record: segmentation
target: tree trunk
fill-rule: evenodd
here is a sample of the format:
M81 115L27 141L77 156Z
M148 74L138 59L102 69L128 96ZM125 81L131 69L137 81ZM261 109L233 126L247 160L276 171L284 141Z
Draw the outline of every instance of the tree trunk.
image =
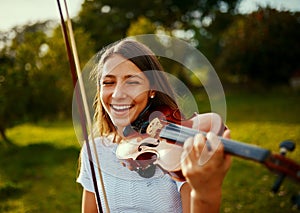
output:
M5 129L4 128L0 128L0 134L2 138L7 144L11 144L11 142L8 138L5 133Z

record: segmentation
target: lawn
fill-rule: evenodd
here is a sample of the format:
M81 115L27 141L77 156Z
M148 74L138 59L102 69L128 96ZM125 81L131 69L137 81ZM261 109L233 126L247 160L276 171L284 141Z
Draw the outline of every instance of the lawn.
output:
M13 141L15 145L13 147L1 146L0 153L0 212L12 212L16 213L35 212L80 212L81 188L77 185L75 181L78 169L78 158L80 146L73 131L72 122L58 122L56 123L24 124L13 128L8 131L8 135Z
M80 147L75 135L71 121L58 122L44 122L36 124L25 123L8 130L8 136L14 143L13 147L5 146L0 140L0 212L20 213L31 212L80 212L81 187L75 182L78 166L78 158ZM268 92L246 92L232 93L226 96L227 104L227 124L231 130L231 135L233 139L247 143L251 143L269 149L273 152L279 152L279 142L288 139L295 141L298 147L293 153L287 153L289 157L300 163L300 109L298 105L300 101L300 93L283 90ZM277 194L273 194L270 190L277 176L270 172L263 165L234 157L232 166L225 180L223 188L223 195L222 212L292 212L296 210L291 201L291 197L300 192L300 184L286 179Z
M300 101L300 96L297 92L281 90L282 91L262 92L246 92L229 95L226 97L228 110L227 115L227 124L231 130L231 137L236 140L254 144L269 149L275 153L279 152L279 143L287 139L292 140L296 143L296 150L286 155L300 163L300 109L299 105ZM300 184L287 179L285 179L278 193L276 194L271 193L271 189L277 176L267 170L263 165L234 157L232 167L224 183L222 212L288 212L297 211L295 207L291 201L291 197L300 193Z

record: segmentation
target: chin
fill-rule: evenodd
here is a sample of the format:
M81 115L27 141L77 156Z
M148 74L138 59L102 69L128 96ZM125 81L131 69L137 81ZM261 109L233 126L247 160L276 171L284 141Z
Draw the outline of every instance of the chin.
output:
M119 129L122 129L131 124L131 122L127 120L128 121L123 121L115 120L117 121L113 121L114 125Z

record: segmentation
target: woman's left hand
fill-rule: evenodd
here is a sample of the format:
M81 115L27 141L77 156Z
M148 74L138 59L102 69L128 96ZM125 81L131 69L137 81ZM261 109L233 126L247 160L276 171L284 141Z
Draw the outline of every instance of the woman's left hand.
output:
M188 139L185 143L183 148L184 150L181 157L181 166L182 172L185 177L191 188L191 198L196 199L203 202L211 203L217 205L219 204L213 202L220 202L222 186L223 181L230 167L231 163L231 157L224 153L224 149L223 145L215 133L209 132L205 138L202 134L198 134L194 137ZM224 131L223 137L228 138L230 137L230 132L228 129Z

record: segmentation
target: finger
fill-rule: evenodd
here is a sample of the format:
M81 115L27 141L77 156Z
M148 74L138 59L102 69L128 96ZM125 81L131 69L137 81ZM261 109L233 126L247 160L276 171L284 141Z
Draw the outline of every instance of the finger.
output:
M227 154L226 153L224 158L225 164L224 165L225 171L228 171L231 165L232 161L231 155Z
M230 136L230 132L231 133L229 129L226 129L223 134L222 136L225 138L228 138L229 140Z
M193 149L193 138L188 138L184 143L183 147L183 151L181 155L181 160L183 161L187 159L188 158L190 158L191 153Z
M195 134L194 141L195 157L199 158L205 147L206 139L203 134L197 134L196 136Z
M183 149L189 151L192 149L193 143L193 138L191 137L187 139L186 140L183 145Z
M219 153L219 147L221 143L218 137L215 133L211 132L208 132L206 136L207 140L206 141L206 147L211 147L208 149L209 148L203 149L203 150L199 159L198 163L201 167L202 166L208 162L213 156L217 150Z
M218 137L215 133L209 132L206 136L208 140L210 143L212 151L213 152L217 150L221 143L221 142Z

